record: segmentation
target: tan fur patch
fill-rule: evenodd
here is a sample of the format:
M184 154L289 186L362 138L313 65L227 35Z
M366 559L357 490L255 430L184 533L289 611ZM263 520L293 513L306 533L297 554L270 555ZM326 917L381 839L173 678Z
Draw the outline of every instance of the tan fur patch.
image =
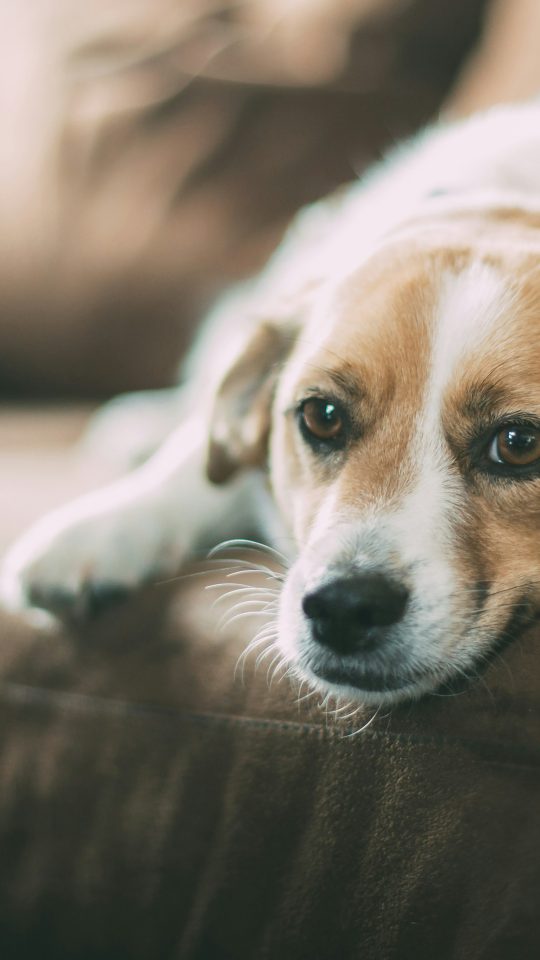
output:
M500 210L485 215L460 213L430 223L420 222L399 231L328 300L327 309L309 324L282 379L274 414L272 458L273 483L277 499L302 545L334 524L382 510L389 516L429 480L421 477L431 471L435 502L430 507L440 518L451 546L456 609L471 610L492 590L478 622L497 632L527 584L540 581L538 534L540 527L540 479L521 482L487 476L472 462L467 443L491 419L518 412L540 415L540 217L515 210ZM359 431L344 453L324 461L307 448L292 415L282 416L308 392L339 398L335 379L357 386L347 398ZM470 305L470 326L456 318L456 333L464 342L454 343L452 326L444 334L456 357L435 391L432 381L434 358L441 336L437 316L442 290L457 286L474 269L484 270L488 312L481 330L475 332L476 304ZM427 424L429 402L435 411L434 422ZM444 644L471 642L449 638ZM422 494L414 509L422 511ZM496 593L507 588L504 600ZM469 288L475 291L473 271ZM476 295L482 308L482 289ZM442 535L434 528L432 540ZM447 315L441 322L453 323ZM505 295L499 297L497 283Z

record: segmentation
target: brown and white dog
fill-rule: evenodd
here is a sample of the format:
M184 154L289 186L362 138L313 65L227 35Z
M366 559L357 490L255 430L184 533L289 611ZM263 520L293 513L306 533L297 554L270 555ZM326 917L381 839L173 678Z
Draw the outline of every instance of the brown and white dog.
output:
M434 127L400 150L362 181L302 214L262 276L224 300L209 320L195 351L187 386L170 398L182 422L147 463L104 490L79 500L44 519L14 546L3 563L1 586L4 602L15 608L36 606L62 612L87 609L90 601L175 570L202 540L220 537L229 525L239 533L265 512L261 491L269 486L290 549L290 564L279 602L278 644L297 671L324 690L380 704L416 697L458 677L471 675L500 645L540 613L540 102L492 110L465 122Z

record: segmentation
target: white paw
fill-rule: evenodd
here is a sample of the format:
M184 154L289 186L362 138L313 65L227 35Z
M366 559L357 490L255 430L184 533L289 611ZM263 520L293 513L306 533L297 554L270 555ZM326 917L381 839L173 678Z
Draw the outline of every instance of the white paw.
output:
M134 589L144 583L176 571L181 562L181 553L171 531L151 521L139 504L117 510L102 511L87 509L93 502L85 500L81 507L77 503L47 516L27 532L9 551L0 568L0 602L12 612L22 612L31 608L44 609L61 618L79 620L93 617L105 608L123 599Z

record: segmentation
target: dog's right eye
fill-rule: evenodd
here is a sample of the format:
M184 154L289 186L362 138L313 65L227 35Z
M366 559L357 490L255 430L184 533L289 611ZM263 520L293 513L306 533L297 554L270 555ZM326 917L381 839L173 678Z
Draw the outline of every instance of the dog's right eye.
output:
M491 443L488 456L493 463L515 468L532 466L540 462L540 430L532 426L526 427L515 424L506 425L495 434Z
M336 448L342 445L345 439L346 416L344 412L336 402L328 398L320 397L311 397L301 403L299 410L299 419L301 431L308 442L328 448Z

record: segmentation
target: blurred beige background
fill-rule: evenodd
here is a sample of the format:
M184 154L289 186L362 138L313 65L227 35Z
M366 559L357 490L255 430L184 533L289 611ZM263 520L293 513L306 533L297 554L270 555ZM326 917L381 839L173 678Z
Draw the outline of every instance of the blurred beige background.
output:
M358 173L390 144L434 115L479 34L486 0L216 0L25 0L2 0L0 116L3 127L0 178L0 387L3 394L98 397L124 390L170 382L196 320L222 287L257 269L277 241L293 211Z

